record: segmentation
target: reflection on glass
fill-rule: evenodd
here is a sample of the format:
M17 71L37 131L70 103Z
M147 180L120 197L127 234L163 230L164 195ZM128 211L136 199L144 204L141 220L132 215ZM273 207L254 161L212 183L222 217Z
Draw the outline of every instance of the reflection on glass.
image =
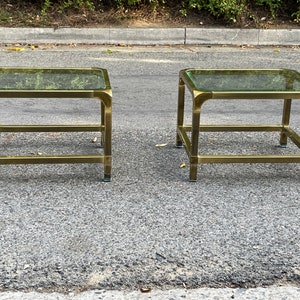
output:
M0 89L5 90L105 90L107 87L102 69L40 69L36 68L32 69L12 68L0 68Z
M185 71L197 90L206 91L259 91L300 91L300 74L293 70L280 69L278 70L250 70L192 70L193 69Z

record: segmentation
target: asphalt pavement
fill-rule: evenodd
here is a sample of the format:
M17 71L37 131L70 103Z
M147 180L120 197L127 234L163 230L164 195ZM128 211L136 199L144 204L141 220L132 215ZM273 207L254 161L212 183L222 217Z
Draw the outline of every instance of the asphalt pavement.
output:
M62 46L34 41L39 47L34 49L19 42L19 46L1 45L0 62L1 66L82 67L102 67L108 69L113 91L113 179L111 183L101 183L102 166L92 164L80 165L2 165L0 175L0 247L1 251L0 264L0 299L151 299L298 299L300 274L299 205L299 164L282 164L204 165L199 168L197 183L188 182L188 165L185 151L175 147L178 71L189 67L210 68L290 68L300 71L299 46L295 45L260 46L256 45L161 45L157 46L103 45L80 45L80 42ZM1 123L78 123L98 121L97 104L92 100L2 99ZM63 151L79 152L88 149L99 151L99 145L93 142L95 133L17 134L1 133L3 151L9 153L59 153ZM203 121L209 123L247 122L264 123L281 121L281 101L235 102L208 102L203 111ZM203 137L204 149L229 153L248 151L258 153L287 151L292 154L299 149L290 144L286 150L278 149L278 137L276 133L260 134L222 134L212 133ZM291 122L296 131L300 131L300 103L294 102ZM187 164L187 168L181 168L183 161Z

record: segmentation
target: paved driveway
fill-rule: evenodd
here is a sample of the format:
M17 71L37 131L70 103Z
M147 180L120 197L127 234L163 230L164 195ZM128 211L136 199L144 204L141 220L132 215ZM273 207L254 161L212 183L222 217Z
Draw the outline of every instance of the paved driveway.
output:
M190 67L213 68L291 68L300 70L299 48L186 47L126 47L100 46L39 47L36 51L28 48L21 52L8 52L3 45L0 55L0 66L47 66L102 67L108 69L113 90L113 182L101 183L102 165L40 165L0 166L0 250L0 285L1 289L68 291L96 288L118 289L125 288L133 289L146 286L161 288L182 287L246 287L299 282L300 271L299 206L300 167L296 164L203 165L199 169L197 183L188 182L188 168L179 168L187 159L184 149L175 149L175 138L178 70ZM0 122L57 123L97 121L97 104L94 100L75 100L1 99ZM17 134L1 133L1 141L3 153L58 153L63 152L98 151L98 143L92 143L95 134L79 133ZM268 102L211 102L204 107L203 120L207 122L280 122L282 109L280 101ZM248 151L256 153L290 151L298 150L290 144L286 150L279 149L277 134L220 134L212 133L201 137L206 150L231 152ZM300 131L300 103L294 102L292 124ZM167 144L161 148L156 144Z

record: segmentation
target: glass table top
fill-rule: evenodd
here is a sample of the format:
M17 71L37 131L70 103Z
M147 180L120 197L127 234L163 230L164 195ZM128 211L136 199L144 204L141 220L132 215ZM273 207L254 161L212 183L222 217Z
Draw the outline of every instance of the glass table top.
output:
M290 91L300 92L300 75L297 71L285 69L236 69L232 70L220 69L203 70L199 69L189 69L184 71L184 73L196 90L207 92L253 91L259 91L285 92Z
M83 69L75 68L12 68L7 67L5 68L0 68L0 90L10 91L11 90L103 90L110 89L106 70L98 68Z

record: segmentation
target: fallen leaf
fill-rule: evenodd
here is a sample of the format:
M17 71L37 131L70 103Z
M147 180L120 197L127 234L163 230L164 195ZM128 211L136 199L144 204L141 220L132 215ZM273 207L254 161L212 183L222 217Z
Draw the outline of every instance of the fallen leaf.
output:
M181 163L180 166L180 168L185 168L186 167L186 163Z
M161 144L157 144L154 146L159 147L164 147L168 145L167 143L163 143Z
M151 288L145 287L141 288L140 287L140 291L143 293L147 293L151 292Z
M11 47L6 50L8 51L20 51L18 52L23 51L24 51L24 48L18 47Z
M92 143L96 143L97 141L97 137L95 137L92 139Z

